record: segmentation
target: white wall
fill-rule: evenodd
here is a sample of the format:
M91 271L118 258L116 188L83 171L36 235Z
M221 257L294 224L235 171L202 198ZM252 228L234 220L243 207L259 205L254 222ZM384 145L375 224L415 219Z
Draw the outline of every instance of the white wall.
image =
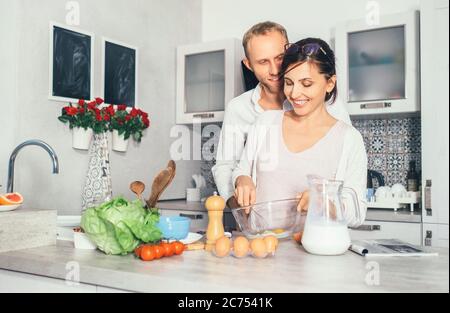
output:
M339 22L356 19L363 19L366 15L366 1L360 0L325 0L321 1L287 0L274 1L270 0L226 0L203 0L203 36L203 40L208 41L232 37L241 38L247 29L259 22L270 20L280 23L287 29L290 41L294 42L306 37L319 37L328 41L330 37L331 30ZM381 14L390 14L419 8L419 0L378 0Z
M16 131L16 123L10 122L15 120L16 105L14 106L16 93L15 91L16 83L16 68L17 64L16 59L16 48L17 44L16 35L16 25L17 3L14 1L0 0L0 11L1 13L0 24L0 93L1 97L0 104L0 185L4 185L0 189L1 190L6 188L7 166L8 153L12 150L14 135Z
M64 103L48 101L48 72L49 20L65 24L65 1L55 0L0 0L1 67L0 84L5 88L2 92L0 124L0 175L1 192L5 192L7 161L13 147L23 141L33 138L44 140L56 150L60 163L60 174L52 176L50 157L38 147L26 147L19 155L16 161L15 189L23 194L28 207L58 209L60 214L79 214L81 205L81 195L89 160L87 152L74 150L71 146L71 134L67 126L56 120ZM170 158L169 147L174 140L169 137L170 129L175 122L175 47L180 44L195 42L201 40L201 0L145 0L94 0L77 0L81 8L80 28L95 33L95 77L94 96L101 96L101 35L139 47L139 106L149 113L151 124L140 145L131 144L126 154L111 152L110 156L114 194L134 198L128 187L131 181L141 180L147 184L145 195L149 194L152 179ZM183 198L191 174L200 172L200 161L178 161L176 177L162 198ZM11 17L10 10L14 6L18 7L16 17ZM17 25L17 37L8 32ZM2 54L8 54L6 60ZM2 116L6 109L7 116Z

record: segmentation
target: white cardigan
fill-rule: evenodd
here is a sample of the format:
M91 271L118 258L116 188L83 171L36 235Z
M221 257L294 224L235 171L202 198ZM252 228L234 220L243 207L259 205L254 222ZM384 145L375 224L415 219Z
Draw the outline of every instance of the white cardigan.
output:
M357 195L361 214L359 220L356 215L355 208L351 203L349 199L344 199L345 207L348 209L345 214L349 227L356 227L362 224L365 219L367 208L366 197L367 171L367 156L362 136L354 127L348 125L344 141L344 144L335 179L343 181L343 186L353 189ZM232 173L232 179L234 187L238 176L251 176L253 181L257 186L257 181L256 166L261 146L274 123L274 119L279 115L279 111L267 111L260 115L256 122L252 125L248 135L246 144L239 163Z
M226 107L225 114L216 154L216 163L212 168L212 172L219 194L226 199L232 196L234 191L234 186L232 183L232 173L241 157L250 127L265 110L260 106L259 102L261 98L261 88L259 83L256 88L246 92L230 101ZM342 101L338 99L334 104L326 106L327 111L335 118L351 125L351 121L348 113ZM283 106L283 110L292 110L291 104L286 100Z

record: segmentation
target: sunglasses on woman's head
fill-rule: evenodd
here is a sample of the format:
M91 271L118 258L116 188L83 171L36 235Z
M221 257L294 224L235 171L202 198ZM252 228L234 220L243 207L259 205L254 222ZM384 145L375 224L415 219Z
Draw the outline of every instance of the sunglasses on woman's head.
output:
M334 63L323 48L317 43L310 43L302 45L295 43L289 43L285 45L285 54L296 54L300 53L306 56L307 57L317 56L318 53L321 52L324 54L331 63Z

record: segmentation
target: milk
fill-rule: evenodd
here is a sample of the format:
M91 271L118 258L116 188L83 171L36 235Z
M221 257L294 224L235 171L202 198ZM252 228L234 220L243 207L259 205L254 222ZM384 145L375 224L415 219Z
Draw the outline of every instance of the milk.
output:
M351 242L349 232L345 224L334 222L308 222L307 220L302 238L302 244L306 251L312 254L323 255L339 255L345 253L349 247Z

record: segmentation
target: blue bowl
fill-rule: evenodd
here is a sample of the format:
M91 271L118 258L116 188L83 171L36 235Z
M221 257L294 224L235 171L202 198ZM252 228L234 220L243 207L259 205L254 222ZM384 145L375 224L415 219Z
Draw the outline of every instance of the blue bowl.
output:
M190 225L191 220L187 217L175 216L160 216L160 219L157 225L157 227L161 230L163 238L168 239L172 239L179 240L183 239L187 237L189 233Z

